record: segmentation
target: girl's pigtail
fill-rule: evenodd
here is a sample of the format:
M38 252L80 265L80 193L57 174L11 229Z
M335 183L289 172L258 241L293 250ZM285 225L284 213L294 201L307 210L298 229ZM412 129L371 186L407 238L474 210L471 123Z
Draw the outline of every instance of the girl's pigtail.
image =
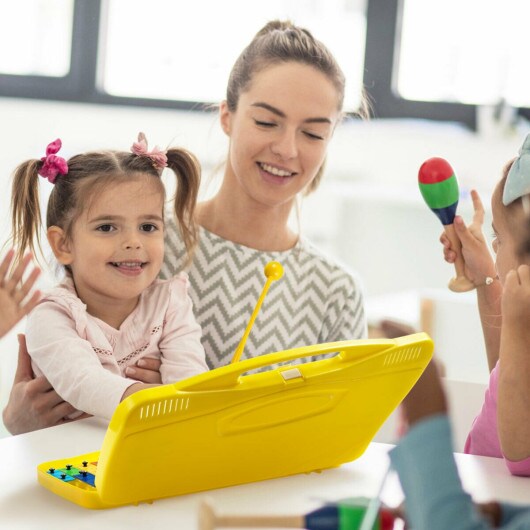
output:
M30 160L18 166L13 175L11 206L11 215L12 229L11 240L16 250L15 263L19 263L26 251L31 250L38 262L37 253L42 255L40 240L40 231L42 224L41 213L39 201L38 171L42 164L40 160Z
M193 154L186 150L181 148L174 148L167 151L168 166L175 174L177 181L176 190L174 200L174 211L178 224L186 249L188 258L187 263L191 261L198 238L198 229L194 216L197 197L200 185L201 168L197 159Z

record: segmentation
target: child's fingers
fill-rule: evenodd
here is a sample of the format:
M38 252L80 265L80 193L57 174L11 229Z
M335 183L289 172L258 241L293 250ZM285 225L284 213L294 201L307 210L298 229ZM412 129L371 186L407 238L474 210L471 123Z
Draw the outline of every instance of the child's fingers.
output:
M22 306L22 313L21 317L26 315L37 305L40 300L42 294L40 291L36 290L32 295L30 299Z
M445 232L443 232L440 237L439 240L443 247L443 255L445 261L452 264L456 259L456 253L452 250L451 245L451 241L447 236Z
M463 247L471 246L476 239L473 235L470 230L465 224L463 218L460 216L455 216L454 223L455 232L460 240Z
M450 248L451 244L451 243L444 230L441 235L439 239L440 243L446 248Z
M473 206L474 212L473 219L473 223L482 226L484 220L485 212L483 204L477 191L475 190L471 190L471 195Z
M29 294L41 272L40 268L34 268L31 272L27 279L25 280L17 291L14 297L16 302L19 303Z
M9 293L13 293L17 286L21 280L25 270L30 262L32 261L33 257L31 253L27 253L23 258L16 268L9 279L5 282L5 286Z
M10 265L14 256L14 249L10 249L5 256L0 264L0 287L3 283L4 279L6 276Z

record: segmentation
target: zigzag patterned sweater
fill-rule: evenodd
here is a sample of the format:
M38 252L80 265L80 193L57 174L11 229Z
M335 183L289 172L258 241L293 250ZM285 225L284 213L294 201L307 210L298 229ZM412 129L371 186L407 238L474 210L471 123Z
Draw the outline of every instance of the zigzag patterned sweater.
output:
M229 362L241 338L265 282L263 270L266 263L275 259L283 265L284 275L279 281L273 282L256 320L246 344L242 359L271 352L320 343L366 337L366 323L362 293L358 279L354 274L324 255L305 238L300 238L295 248L280 252L263 252L224 239L200 227L200 241L189 270L190 292L196 318L201 326L207 363L211 369L222 366ZM185 249L174 221L168 221L166 229L166 251L161 277L169 278L181 270L185 261Z

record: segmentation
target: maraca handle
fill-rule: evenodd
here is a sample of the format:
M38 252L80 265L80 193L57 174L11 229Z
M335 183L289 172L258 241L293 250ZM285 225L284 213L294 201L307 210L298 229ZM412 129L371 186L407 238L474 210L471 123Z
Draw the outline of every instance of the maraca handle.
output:
M444 225L445 232L451 243L451 249L456 253L456 258L454 263L456 276L450 280L448 286L451 291L456 292L466 292L475 289L474 283L465 276L465 265L462 253L461 243L455 232L453 223L448 225Z

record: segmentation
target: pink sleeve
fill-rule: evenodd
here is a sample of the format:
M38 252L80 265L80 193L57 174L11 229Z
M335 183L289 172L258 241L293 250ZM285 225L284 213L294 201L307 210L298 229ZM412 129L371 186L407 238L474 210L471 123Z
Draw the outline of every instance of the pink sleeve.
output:
M508 469L512 475L525 476L530 476L530 457L523 460L515 462L516 461L511 461L505 458L505 462Z
M33 362L48 380L59 395L77 409L99 417L110 419L123 394L128 387L135 382L112 373L104 368L89 342L78 335L74 318L66 309L51 301L46 301L37 306L28 317L26 335L28 350Z
M170 297L168 309L166 314L163 335L159 344L162 364L160 370L162 382L166 384L182 380L209 370L206 363L204 349L201 342L201 328L194 317L191 298L188 293L188 280L186 275L181 273L170 281Z

